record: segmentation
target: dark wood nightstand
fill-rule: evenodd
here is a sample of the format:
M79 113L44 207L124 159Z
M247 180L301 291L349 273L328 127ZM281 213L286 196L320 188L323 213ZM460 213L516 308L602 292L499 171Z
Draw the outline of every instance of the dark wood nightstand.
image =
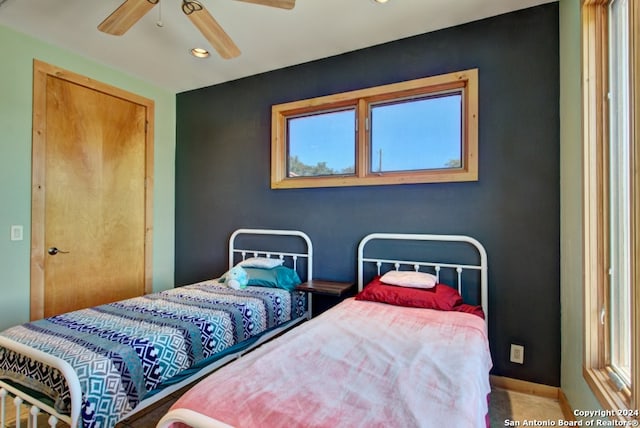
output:
M355 282L343 282L314 279L305 282L297 286L295 290L307 292L309 301L309 318L314 314L318 314L328 309L341 301L345 298L351 296L353 293ZM312 299L312 295L316 295L318 299ZM314 307L313 300L317 300L317 304Z

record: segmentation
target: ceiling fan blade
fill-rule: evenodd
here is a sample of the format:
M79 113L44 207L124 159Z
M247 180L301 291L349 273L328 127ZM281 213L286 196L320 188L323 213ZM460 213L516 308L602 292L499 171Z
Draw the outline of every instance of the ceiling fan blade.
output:
M148 12L157 4L159 0L126 0L118 8L101 23L98 25L98 29L102 32L113 35L122 35L127 31Z
M280 8L285 9L293 9L295 5L295 0L237 0L242 1L250 3L258 4L267 6Z
M236 57L240 55L240 51L233 41L208 11L198 2L191 0L183 0L182 10L185 14L223 58L228 59Z

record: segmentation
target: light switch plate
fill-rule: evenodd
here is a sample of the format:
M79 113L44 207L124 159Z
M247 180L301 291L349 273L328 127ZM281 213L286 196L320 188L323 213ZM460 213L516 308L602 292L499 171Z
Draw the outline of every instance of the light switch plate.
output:
M12 225L11 227L11 231L10 235L11 237L11 241L19 241L23 240L23 226L21 225Z

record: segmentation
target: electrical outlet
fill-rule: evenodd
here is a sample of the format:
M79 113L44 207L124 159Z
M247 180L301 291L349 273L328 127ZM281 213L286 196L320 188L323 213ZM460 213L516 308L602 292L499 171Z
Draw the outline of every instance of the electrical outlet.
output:
M524 346L521 345L511 344L510 353L510 361L515 363L522 364L524 363Z

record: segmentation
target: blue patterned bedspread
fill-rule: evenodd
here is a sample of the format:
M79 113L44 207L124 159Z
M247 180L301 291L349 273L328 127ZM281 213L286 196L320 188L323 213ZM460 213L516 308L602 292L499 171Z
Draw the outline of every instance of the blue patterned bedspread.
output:
M162 292L56 316L13 327L0 333L4 336L67 361L78 374L83 393L82 419L85 427L111 427L142 400L147 392L155 389L184 370L214 356L228 348L304 314L306 304L304 294L275 288L249 287L243 290L232 290L212 280ZM55 409L62 413L70 413L69 393L65 383L58 371L0 347L0 376L49 396L55 403Z

